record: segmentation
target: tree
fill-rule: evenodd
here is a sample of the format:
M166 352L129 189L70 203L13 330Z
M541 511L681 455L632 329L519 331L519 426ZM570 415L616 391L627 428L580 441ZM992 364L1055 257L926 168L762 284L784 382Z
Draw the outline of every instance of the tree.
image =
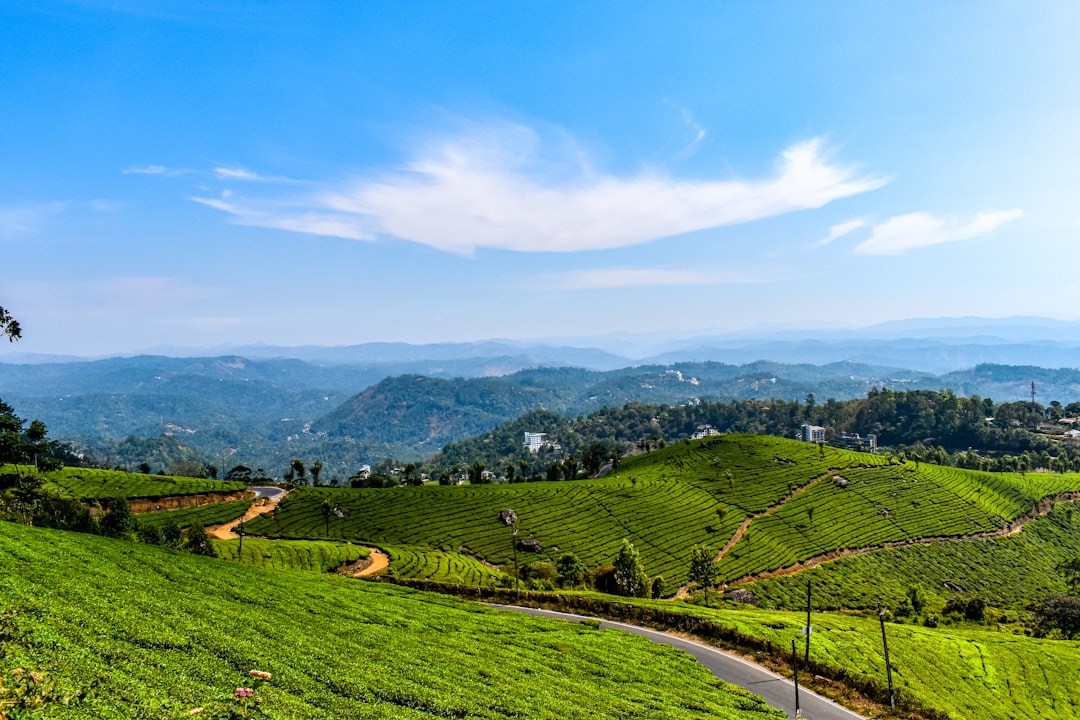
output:
M189 529L185 547L190 552L194 554L213 557L217 555L213 547L202 523L195 519Z
M297 482L302 485L306 485L306 468L304 462L299 458L293 458L290 464L290 468Z
M329 519L333 511L334 507L330 500L324 498L319 506L325 522L325 528L326 536L329 537Z
M704 590L706 606L709 606L708 588L715 584L717 576L717 567L714 561L716 551L705 546L695 545L691 549L689 578Z
M101 523L103 533L108 537L130 539L136 530L137 526L136 518L132 512L130 504L126 498L120 497L111 501Z
M21 329L19 323L10 315L6 309L0 306L0 335L6 335L9 341L12 342L21 339Z
M317 460L311 465L310 469L313 485L319 485L319 478L324 465L321 461ZM408 466L406 469L406 475L408 478Z
M638 553L628 538L623 541L621 549L614 561L614 578L617 594L630 597L648 597L650 588L649 579L643 567Z
M572 553L566 553L559 558L556 562L556 567L558 574L558 584L562 587L577 587L582 583L586 568L583 562Z
M584 451L582 457L582 462L588 475L593 476L597 475L609 453L606 447L601 443L597 441L590 444Z
M1043 635L1055 629L1059 631L1065 639L1071 639L1080 634L1080 597L1070 595L1052 594L1045 599L1034 610L1037 631Z
M1076 594L1080 587L1080 557L1071 560L1063 564L1060 569L1064 573L1066 586L1071 594Z

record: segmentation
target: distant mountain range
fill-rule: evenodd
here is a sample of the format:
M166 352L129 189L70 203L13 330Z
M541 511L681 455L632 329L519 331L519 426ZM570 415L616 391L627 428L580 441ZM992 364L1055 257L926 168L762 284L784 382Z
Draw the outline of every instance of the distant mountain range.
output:
M141 445L124 439L172 436L218 465L245 464L280 473L294 456L323 460L329 477L347 475L359 465L392 456L407 460L429 456L447 443L480 434L532 410L545 409L568 415L584 415L605 406L618 407L628 402L680 405L695 399L804 399L811 392L820 400L861 398L872 388L952 390L1002 401L1028 398L1034 380L1040 402L1080 400L1080 371L1025 366L983 365L943 374L851 361L818 364L686 362L624 366L616 369L544 367L528 354L485 356L476 345L437 345L437 358L427 358L425 347L384 345L375 361L360 365L309 362L295 359L254 359L233 355L210 358L144 356L64 363L0 364L0 395L21 417L45 420L52 437L74 441L100 458L127 465L138 464ZM613 358L582 352L576 356L608 364ZM497 342L484 346L493 353L507 348Z
M764 329L734 334L686 336L620 334L526 341L508 340L414 345L403 343L369 343L336 347L255 345L202 348L167 347L150 349L142 354L184 358L238 356L254 360L295 359L322 366L349 366L353 371L363 373L370 384L390 375L409 373L448 378L506 375L533 367L575 367L604 371L634 366L709 361L738 365L759 361L820 365L849 360L870 365L910 368L917 372L939 374L968 369L980 364L1027 365L1049 368L1080 368L1080 323L1033 317L997 319L966 317L893 321L855 330L843 329L798 330ZM0 365L80 362L87 358L25 354L15 346L0 354Z

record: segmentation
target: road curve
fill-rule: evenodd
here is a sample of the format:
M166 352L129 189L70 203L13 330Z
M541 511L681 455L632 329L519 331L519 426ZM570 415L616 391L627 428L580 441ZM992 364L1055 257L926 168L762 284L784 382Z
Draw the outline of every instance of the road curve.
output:
M256 498L265 498L271 500L280 500L284 495L286 491L282 488L270 486L250 486L248 489L254 492Z
M795 691L793 682L743 659L710 646L667 633L613 621L600 620L601 627L619 629L643 636L655 642L666 644L682 650L693 656L716 676L724 681L744 688L764 698L768 705L783 710L791 718L801 717L805 720L865 720L864 718L800 686L799 695L801 714L797 716L795 709ZM586 616L541 609L491 603L490 606L534 615L575 621L599 619Z

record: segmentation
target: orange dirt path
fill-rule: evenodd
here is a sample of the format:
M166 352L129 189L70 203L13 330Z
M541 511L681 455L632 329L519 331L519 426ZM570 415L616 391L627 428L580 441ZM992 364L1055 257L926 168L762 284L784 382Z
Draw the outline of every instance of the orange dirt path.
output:
M235 539L239 537L234 531L241 522L245 522L261 514L272 512L278 503L288 493L283 493L272 499L259 499L248 509L242 517L224 524L212 526L206 528L207 535L212 539L223 540Z

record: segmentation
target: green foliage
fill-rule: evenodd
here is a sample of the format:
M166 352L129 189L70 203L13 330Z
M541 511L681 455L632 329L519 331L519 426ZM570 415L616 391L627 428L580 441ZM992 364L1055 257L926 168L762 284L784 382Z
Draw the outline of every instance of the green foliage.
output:
M129 502L125 497L113 498L109 503L107 510L101 522L101 528L104 534L109 537L125 539L132 539L136 528L136 521Z
M189 528L184 547L187 551L194 554L212 557L216 556L216 551L207 534L202 524L196 519Z
M35 606L25 621L45 641L32 647L36 667L64 688L81 689L100 682L99 690L63 717L110 718L178 718L201 706L209 714L238 687L254 687L246 673L255 667L273 676L258 692L267 716L295 720L341 718L433 720L437 718L562 718L576 720L637 717L646 720L780 720L783 716L746 692L724 685L687 655L625 633L601 631L571 623L519 616L453 598L324 574L278 572L141 545L0 523L0 607Z
M239 482L228 482L189 477L151 476L125 471L66 467L55 471L40 473L45 481L45 488L62 496L81 499L105 499L118 497L155 499L163 497L211 493L225 493L245 490L246 484ZM4 472L4 468L0 466L0 473Z
M629 597L648 597L650 588L649 579L645 571L638 553L629 539L624 539L618 555L614 559L613 563L614 571L614 580L618 594Z
M253 501L247 500L215 503L174 510L161 510L142 513L136 515L140 525L162 528L174 523L182 527L188 527L197 520L204 526L224 524L243 516L246 511L252 506Z
M583 581L586 567L577 556L572 553L565 553L558 558L556 565L558 576L558 583L560 587L569 588L574 588L580 585Z
M708 589L715 584L717 573L717 567L714 561L717 551L712 548L696 545L690 550L690 559L689 578L705 591L705 601L708 606Z
M1069 512L1075 503L1065 503L1054 508L1047 516L1027 524L1020 533L985 539L962 539L877 550L832 561L797 574L756 581L747 586L767 605L795 609L803 605L807 573L813 580L815 605L824 608L874 608L879 601L896 608L905 597L916 613L923 612L911 595L914 589L922 606L940 610L949 600L959 596L978 596L994 607L1023 610L1035 599L1066 592L1067 586L1059 568L1080 554L1080 514Z
M399 487L391 490L299 489L284 500L275 516L260 516L249 523L249 533L271 537L342 540L363 544L437 548L464 552L497 566L509 562L511 551L503 526L492 519L508 506L519 512L523 535L577 556L589 568L610 562L627 536L638 550L645 566L677 587L689 580L690 550L694 545L720 547L732 537L745 518L753 517L748 531L718 564L724 582L783 567L823 554L924 538L1000 531L1045 496L1080 489L1080 474L995 474L890 461L887 457L868 455L764 436L730 435L675 445L624 460L619 472L600 479L568 482L451 486ZM325 517L321 510L324 499L343 510L343 517ZM813 528L807 523L806 505L816 507ZM850 481L844 488L834 479L839 476ZM545 555L546 561L557 561L558 553Z
M1034 617L1038 632L1044 636L1054 631L1059 632L1065 639L1070 640L1080 635L1080 598L1073 595L1053 594L1044 599L1034 610Z
M367 548L341 543L318 541L267 540L245 536L242 542L238 539L211 542L216 555L221 558L259 567L278 570L297 570L311 572L327 572L335 570L344 564L368 557L370 552Z

